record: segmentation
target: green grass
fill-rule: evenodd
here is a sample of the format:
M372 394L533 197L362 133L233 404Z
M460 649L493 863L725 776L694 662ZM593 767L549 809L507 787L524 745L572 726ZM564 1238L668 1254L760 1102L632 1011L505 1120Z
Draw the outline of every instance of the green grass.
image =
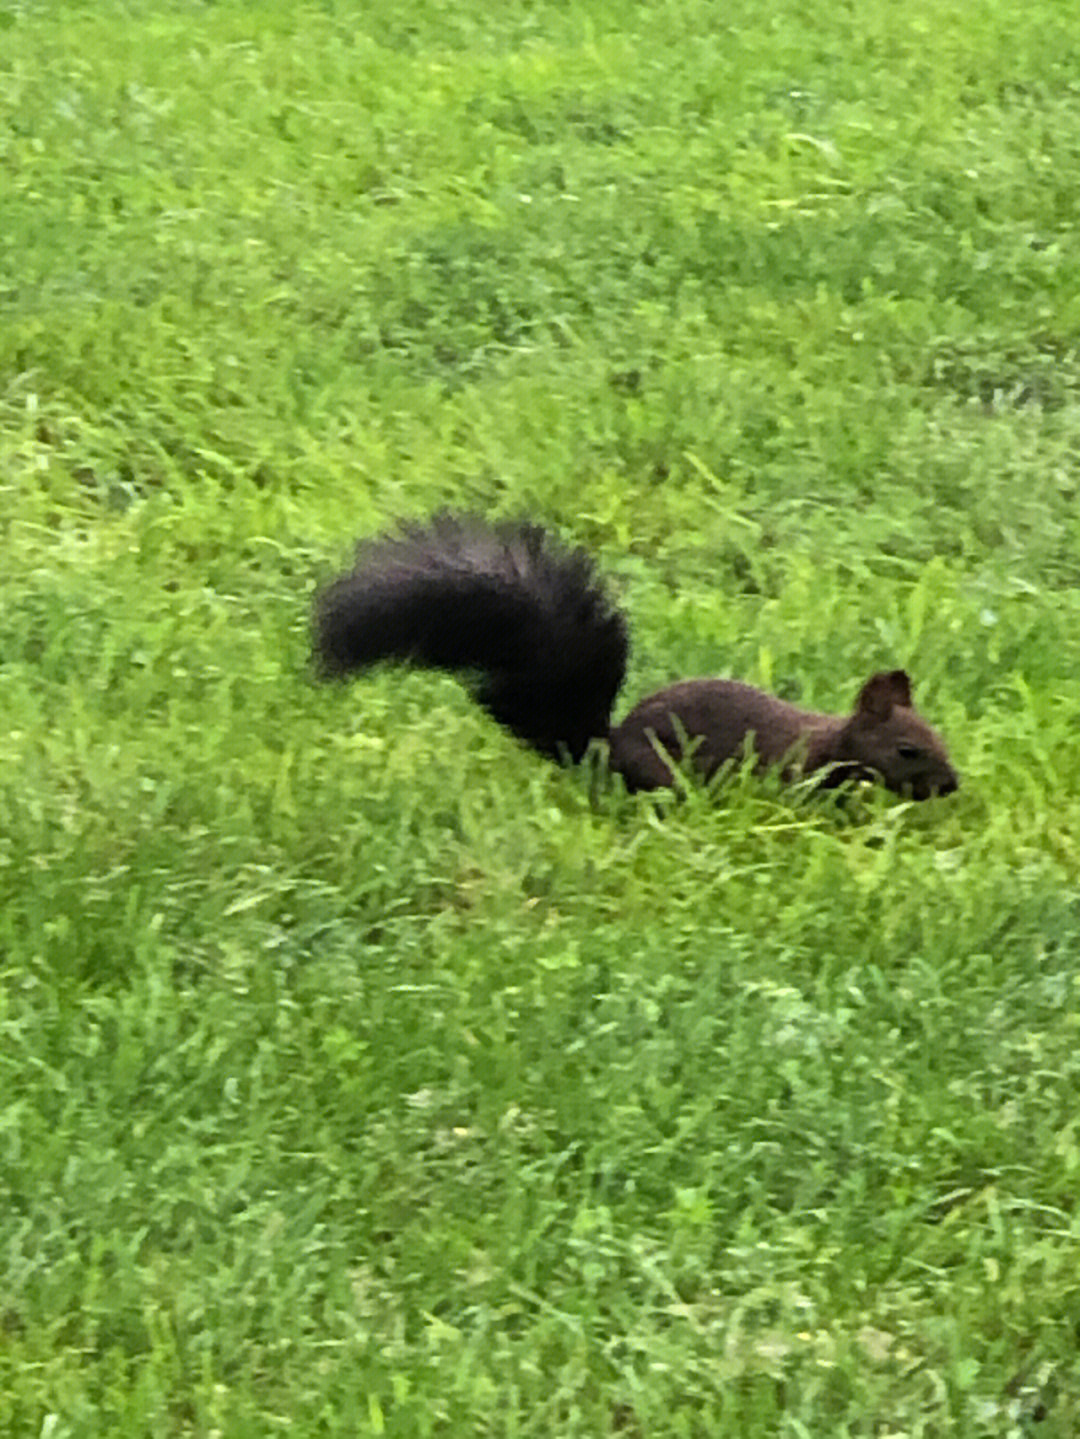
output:
M1080 251L1080 20L1055 0L923 4L577 3L0 1L0 1433L46 1439L298 1435L1070 1439L1080 1430ZM839 710L873 668L905 664L965 777L958 797L915 808L878 793L838 808L745 777L664 813L520 751L441 677L388 673L330 692L310 684L305 623L312 586L343 563L354 536L445 503L540 517L598 552L632 619L635 648L627 699L677 675L724 672Z

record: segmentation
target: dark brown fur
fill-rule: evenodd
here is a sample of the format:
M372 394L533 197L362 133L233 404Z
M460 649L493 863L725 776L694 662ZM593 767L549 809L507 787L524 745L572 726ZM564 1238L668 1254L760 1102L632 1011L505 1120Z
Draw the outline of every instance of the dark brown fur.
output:
M641 701L610 734L611 765L633 790L670 786L673 776L668 760L681 761L687 742L692 766L707 779L727 762L751 752L763 767L782 765L786 777L825 771L828 785L856 778L876 779L892 790L919 800L956 791L959 782L941 738L912 706L909 677L903 670L874 674L862 688L851 715L831 715L805 710L741 682L719 679L690 680L674 684Z
M672 765L685 757L705 777L749 751L763 767L781 766L785 776L820 774L827 785L864 777L919 800L955 791L959 784L943 741L913 707L909 677L901 670L873 674L862 687L851 715L809 712L736 680L698 679L678 682L640 701L617 727L610 727L611 711L625 674L628 655L627 627L582 550L562 548L538 525L491 525L469 518L440 514L431 521L360 545L355 568L319 592L315 609L315 652L322 674L337 678L389 659L463 675L476 698L500 724L542 754L579 761L593 740L608 740L611 768L634 790L672 786Z

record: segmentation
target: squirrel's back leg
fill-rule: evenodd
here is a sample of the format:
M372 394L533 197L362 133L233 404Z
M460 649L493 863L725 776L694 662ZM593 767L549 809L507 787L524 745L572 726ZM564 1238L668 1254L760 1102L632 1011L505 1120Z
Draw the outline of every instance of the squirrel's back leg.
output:
M671 787L673 780L672 770L643 730L625 736L615 729L610 737L609 769L622 777L628 792L645 791Z

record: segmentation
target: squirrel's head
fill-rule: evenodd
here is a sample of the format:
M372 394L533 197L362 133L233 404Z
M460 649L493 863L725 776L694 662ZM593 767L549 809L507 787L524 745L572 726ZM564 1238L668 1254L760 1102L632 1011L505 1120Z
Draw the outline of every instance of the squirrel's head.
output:
M910 678L904 670L873 674L860 691L854 711L840 735L839 760L869 771L892 791L917 800L953 793L959 788L959 779L950 762L944 741L912 706Z

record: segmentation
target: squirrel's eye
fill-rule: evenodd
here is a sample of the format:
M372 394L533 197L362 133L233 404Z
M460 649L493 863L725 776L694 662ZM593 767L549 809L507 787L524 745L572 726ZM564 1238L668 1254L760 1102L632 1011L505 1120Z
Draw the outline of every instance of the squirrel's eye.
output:
M924 752L919 746L908 743L900 743L897 747L897 752L900 758L913 761L923 758Z

